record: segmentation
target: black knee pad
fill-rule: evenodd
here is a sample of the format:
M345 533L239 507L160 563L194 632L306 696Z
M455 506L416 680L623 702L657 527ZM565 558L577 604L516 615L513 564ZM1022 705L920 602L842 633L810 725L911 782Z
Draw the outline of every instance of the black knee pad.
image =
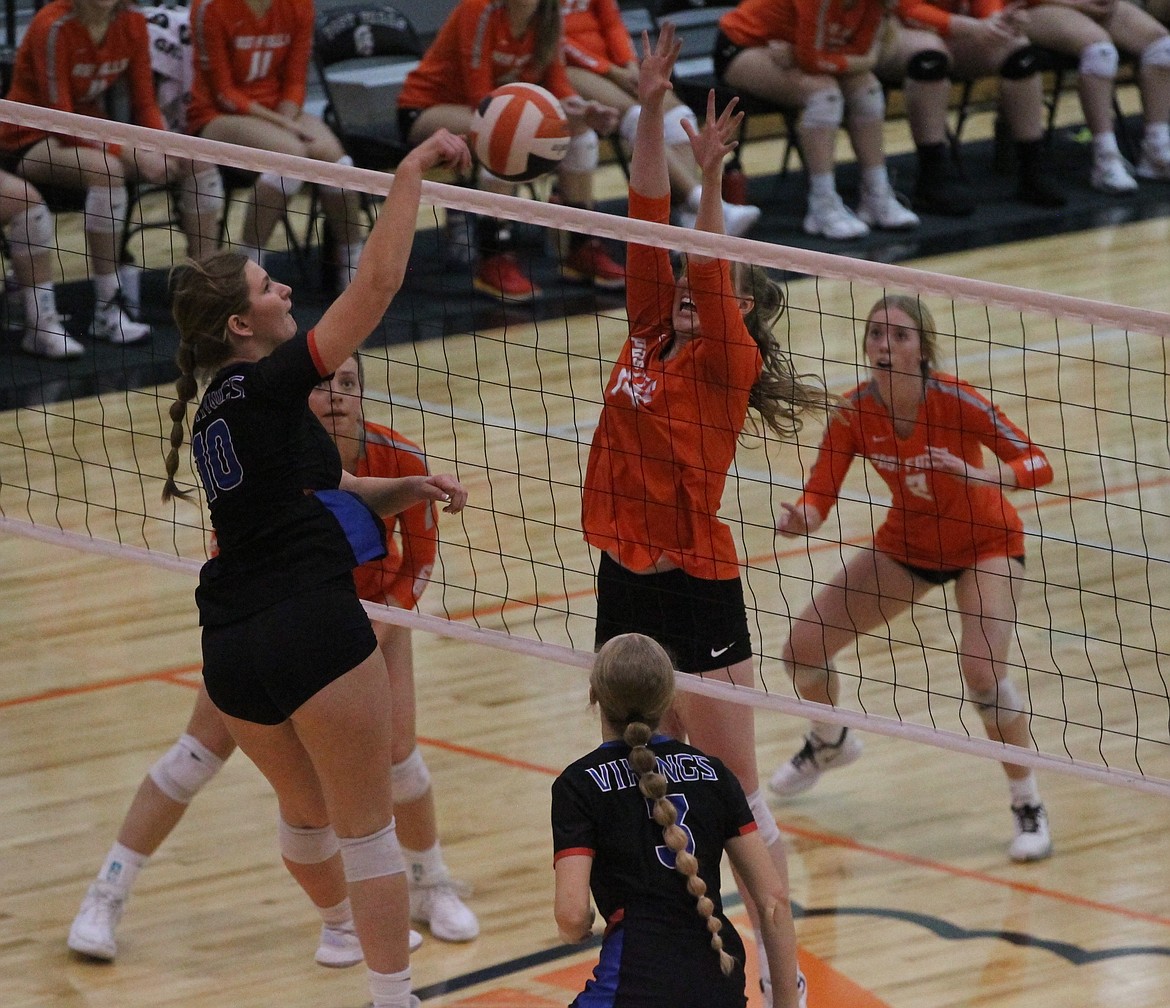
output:
M908 60L906 68L906 75L908 79L924 82L933 82L945 79L950 67L950 58L947 53L937 50L927 50L916 53Z
M1022 80L1032 76L1043 69L1041 54L1037 48L1031 45L1026 45L1010 54L1003 62L999 70L999 76L1006 80Z

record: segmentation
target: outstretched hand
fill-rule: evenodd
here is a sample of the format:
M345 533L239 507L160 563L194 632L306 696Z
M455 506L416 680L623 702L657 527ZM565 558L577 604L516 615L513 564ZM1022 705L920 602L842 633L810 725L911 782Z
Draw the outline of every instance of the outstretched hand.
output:
M689 138L697 164L705 176L710 172L721 171L724 159L739 146L737 138L744 114L735 110L739 99L733 97L726 105L721 113L717 114L715 92L713 88L708 95L707 110L703 125L697 128L689 119L683 119L682 125Z
M783 512L776 522L776 533L786 537L794 537L800 535L808 535L816 532L824 521L818 510L807 505L797 506L783 501L780 506Z
M454 476L447 474L436 474L421 478L417 490L423 499L445 504L442 511L453 514L459 513L465 507L468 496L467 490Z
M682 43L677 37L674 25L668 21L663 24L653 48L650 43L648 31L642 32L642 56L638 77L637 96L642 106L661 101L665 93L673 89L671 78L677 58L681 51Z
M440 166L447 166L462 174L470 171L472 161L470 151L464 138L453 134L444 128L440 128L424 141L407 154L403 161L413 160L422 172Z

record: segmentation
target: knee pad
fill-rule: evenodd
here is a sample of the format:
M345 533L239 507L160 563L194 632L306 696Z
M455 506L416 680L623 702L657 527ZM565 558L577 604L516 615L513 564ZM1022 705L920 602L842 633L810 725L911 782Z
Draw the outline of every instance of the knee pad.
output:
M1040 54L1036 47L1031 45L1025 45L1008 55L999 68L999 76L1004 79L1013 81L1026 79L1034 75L1042 69L1042 63Z
M1143 67L1148 66L1163 68L1170 68L1170 35L1160 37L1144 49L1140 56L1140 62Z
M595 131L589 129L582 133L571 137L567 151L559 167L572 172L588 172L597 168L599 161L599 139Z
M1118 51L1112 43L1107 41L1090 44L1081 52L1079 62L1079 73L1083 75L1102 77L1112 79L1116 77L1119 63L1119 56Z
M906 75L908 79L923 82L936 82L945 79L950 67L950 58L948 53L940 50L925 50L914 54L908 61L906 67Z
M878 121L885 119L885 100L883 91L879 82L875 78L866 89L849 100L848 108L850 118L853 122L860 123Z
M642 109L641 105L635 104L628 109L623 115L619 125L619 135L626 144L632 147L636 138L637 125Z
M1004 679L990 689L982 690L967 689L967 698L975 705L980 716L987 725L994 725L998 722L1011 721L1025 714L1023 699L1011 680Z
M765 846L770 848L773 844L781 840L781 835L775 818L761 792L758 790L746 798Z
M190 734L183 734L170 749L149 769L149 777L168 798L181 804L188 805L195 795L223 766L224 761Z
M52 247L54 238L52 216L46 205L42 203L38 203L15 215L8 223L6 231L10 246L30 248L34 254L38 251L46 250Z
M431 787L431 779L428 768L417 745L405 760L391 766L393 796L396 803L404 803L416 800L424 796Z
M379 877L406 873L406 863L396 836L394 819L388 825L378 832L362 838L341 838L339 842L346 880L351 883Z
M844 100L840 91L835 88L818 91L810 96L802 109L800 117L800 126L810 128L838 128L844 119Z
M91 187L86 191L84 228L87 232L115 234L122 228L128 205L127 189L123 186L113 187Z
M339 166L353 166L353 159L348 155L344 155L334 163ZM344 193L344 187L328 185L322 185L320 189L334 193Z
M278 839L280 851L285 860L298 864L319 864L329 859L340 850L340 843L331 825L316 828L312 827L291 827L282 816L278 816Z
M219 210L224 198L224 189L222 177L216 168L207 167L186 178L179 195L181 209L202 213Z
M290 199L298 193L304 184L301 179L285 177L275 172L262 172L257 180L256 185L270 190L286 199Z
M685 143L689 143L689 138L682 124L687 120L697 124L697 119L692 110L684 106L679 106L667 111L664 116L665 141L667 145L674 146Z

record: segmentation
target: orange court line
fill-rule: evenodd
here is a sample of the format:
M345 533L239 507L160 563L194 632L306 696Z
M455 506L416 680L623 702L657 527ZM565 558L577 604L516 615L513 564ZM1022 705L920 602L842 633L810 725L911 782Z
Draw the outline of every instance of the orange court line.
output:
M192 685L176 677L202 669L201 662L192 665L108 679L65 687L61 687L32 694L0 700L0 709L10 708L30 703L75 696L107 689L153 681L182 685Z

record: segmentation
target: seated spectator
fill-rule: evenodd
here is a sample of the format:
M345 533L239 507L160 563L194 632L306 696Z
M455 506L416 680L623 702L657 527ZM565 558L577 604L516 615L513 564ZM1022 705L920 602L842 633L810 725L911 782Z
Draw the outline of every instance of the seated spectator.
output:
M23 178L0 169L0 224L3 228L8 247L7 252L12 275L21 290L23 314L22 349L27 353L52 359L78 357L83 351L82 345L67 334L57 308L53 279L52 251L54 244L52 216L37 190Z
M1028 7L1027 34L1034 44L1079 59L1078 91L1087 127L1092 137L1091 185L1106 193L1127 193L1139 187L1131 167L1120 152L1115 133L1113 98L1120 51L1136 59L1145 124L1140 160L1136 170L1137 178L1170 181L1170 32L1150 14L1128 0L1043 0Z
M878 0L829 0L745 0L722 17L714 51L715 74L728 88L800 110L798 138L809 181L808 209L802 225L806 233L836 240L858 239L873 227L898 230L917 227L919 217L901 204L890 183L883 148L885 102L882 87L874 73L883 36L889 28L884 4ZM837 129L844 123L861 169L861 199L856 213L846 206L835 187L834 152Z
M149 334L149 325L132 320L124 310L117 272L128 199L127 182L142 180L155 184L180 183L183 221L190 256L201 256L215 249L222 206L222 184L213 166L151 152L5 123L0 125L0 147L8 156L8 166L33 183L85 191L85 237L96 303L92 332L95 338L122 344L137 342ZM110 118L108 103L114 86L125 83L132 123L158 129L166 128L154 94L146 21L140 12L119 0L53 0L35 15L18 49L9 100L101 118ZM26 347L53 356L69 356L76 350L51 330L40 338L26 338Z
M619 132L621 141L631 150L641 107L637 100L638 64L630 37L615 0L562 0L565 40L564 49L569 81L580 95L616 109L620 115ZM672 91L664 97L667 153L674 223L687 228L694 227L702 191L698 170L688 137L681 123L686 120L697 123L696 115ZM736 236L745 235L760 217L759 207L732 204L725 201L723 207L725 233Z
M908 30L900 32L892 71L878 67L884 82L897 85L911 80L920 94L930 95L927 101L908 101L908 120L921 159L925 149L928 157L945 158L948 144L946 110L952 79L971 80L995 74L1000 78L1000 115L1015 146L1019 200L1043 207L1063 207L1066 197L1052 179L1044 148L1044 99L1041 55L1029 42L1022 28L1026 19L1020 2L1003 6L1000 0L985 0L970 7L971 14L958 12L954 0L900 0L897 11Z
M498 86L515 81L538 84L548 89L562 104L573 133L567 154L557 167L557 200L570 206L593 207L593 176L599 160L598 133L608 134L618 125L615 109L579 96L568 79L562 50L561 11L557 0L462 0L440 30L418 66L408 75L398 100L400 130L410 143L419 143L441 128L466 135L479 102ZM498 219L479 218L476 240L478 255L473 284L477 290L515 302L532 301L540 292L520 266L512 248L511 229ZM567 277L608 289L621 289L625 286L624 270L607 253L598 238L574 234L561 270ZM479 169L476 184L491 192L510 193L516 188Z
M195 68L187 126L190 133L210 139L343 165L353 165L342 144L322 120L304 110L314 19L313 5L302 0L193 0L190 15ZM336 246L332 252L337 290L344 289L354 275L364 242L359 192L321 185L318 189L325 218ZM243 225L246 253L257 263L288 203L304 182L268 171L259 174Z

